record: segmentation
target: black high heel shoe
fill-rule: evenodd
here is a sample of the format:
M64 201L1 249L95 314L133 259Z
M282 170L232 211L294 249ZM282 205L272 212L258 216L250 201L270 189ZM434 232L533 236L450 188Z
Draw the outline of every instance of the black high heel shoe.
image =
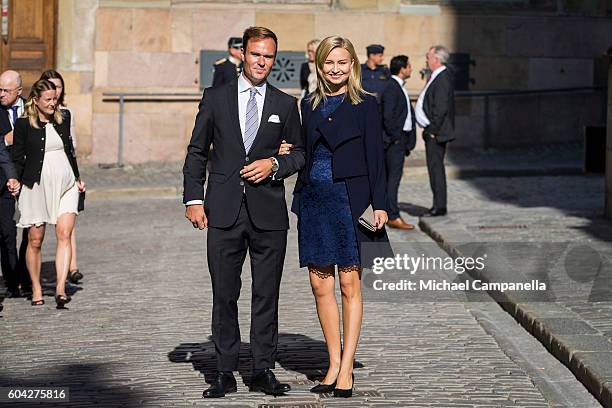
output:
M336 381L335 381L331 384L319 384L315 386L310 389L310 392L315 393L321 394L322 393L330 393L334 391L336 385Z
M65 305L71 301L71 297L67 295L57 295L55 296L56 306L57 304L56 308L59 309L63 309Z
M68 276L68 280L72 283L74 284L78 284L81 279L83 278L83 274L78 270L80 269L76 269L74 270L69 272Z
M352 384L350 389L344 389L334 388L333 392L333 396L339 398L348 398L352 397L353 390L354 384L354 374L352 374Z

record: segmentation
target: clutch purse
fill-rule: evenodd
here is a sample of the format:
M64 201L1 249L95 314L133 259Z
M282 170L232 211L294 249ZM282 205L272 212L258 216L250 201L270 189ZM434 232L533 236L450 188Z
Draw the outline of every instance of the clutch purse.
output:
M85 205L85 192L79 192L78 202L78 206L77 211L79 212L84 211Z
M373 232L377 231L376 230L375 222L374 217L374 213L372 205L369 205L361 216L360 216L358 221L360 225Z

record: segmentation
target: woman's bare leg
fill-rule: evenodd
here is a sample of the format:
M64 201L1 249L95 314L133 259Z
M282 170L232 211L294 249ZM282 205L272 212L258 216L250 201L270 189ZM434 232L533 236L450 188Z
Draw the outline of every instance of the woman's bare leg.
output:
M71 236L71 258L69 271L74 271L78 269L77 258L77 253L76 232L76 221L75 219L75 223Z
M340 371L338 375L337 388L342 389L349 389L353 386L352 379L353 366L356 351L361 329L363 312L363 306L361 290L361 268L357 265L344 268L339 268L339 274L342 297L343 329L343 347Z
M57 221L56 230L57 243L55 264L57 276L56 291L56 295L66 295L65 290L65 282L67 277L70 264L72 250L71 245L71 237L76 218L76 214L72 213L61 214Z
M340 369L341 357L341 347L339 315L339 311L335 295L335 265L325 267L309 267L310 282L315 299L317 312L318 316L325 339L329 357L329 367L325 377L322 381L323 384L331 384L335 382Z
M26 263L32 285L32 301L37 301L43 299L42 288L40 280L41 266L41 249L44 238L46 228L44 224L38 227L34 226L29 228L28 237L28 244L26 252Z

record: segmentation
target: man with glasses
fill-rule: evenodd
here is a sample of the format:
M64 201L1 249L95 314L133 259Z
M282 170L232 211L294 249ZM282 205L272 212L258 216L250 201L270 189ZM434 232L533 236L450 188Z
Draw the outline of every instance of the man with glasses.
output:
M8 176L3 169L0 169L0 262L8 297L20 297L30 291L30 282L25 265L25 251L27 247L27 230L24 230L25 239L22 239L19 261L16 248L17 234L17 228L14 220L15 208L15 199L6 186ZM13 133L14 123L24 112L25 100L21 97L22 91L22 80L20 75L17 71L7 70L0 75L0 134L4 139L5 146L10 152L13 142ZM21 284L21 291L18 289Z
M222 85L236 79L240 74L242 70L241 52L242 44L242 38L238 37L231 37L228 41L228 56L215 62L214 67L213 83L212 86L214 87Z

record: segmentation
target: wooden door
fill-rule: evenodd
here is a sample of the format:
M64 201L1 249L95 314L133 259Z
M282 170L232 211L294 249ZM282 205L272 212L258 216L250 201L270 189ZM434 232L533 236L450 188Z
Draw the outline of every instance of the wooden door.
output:
M3 33L0 50L2 71L9 69L17 71L21 74L24 88L23 96L27 98L32 83L38 80L43 70L55 68L55 52L57 17L57 0L8 0L8 31Z

